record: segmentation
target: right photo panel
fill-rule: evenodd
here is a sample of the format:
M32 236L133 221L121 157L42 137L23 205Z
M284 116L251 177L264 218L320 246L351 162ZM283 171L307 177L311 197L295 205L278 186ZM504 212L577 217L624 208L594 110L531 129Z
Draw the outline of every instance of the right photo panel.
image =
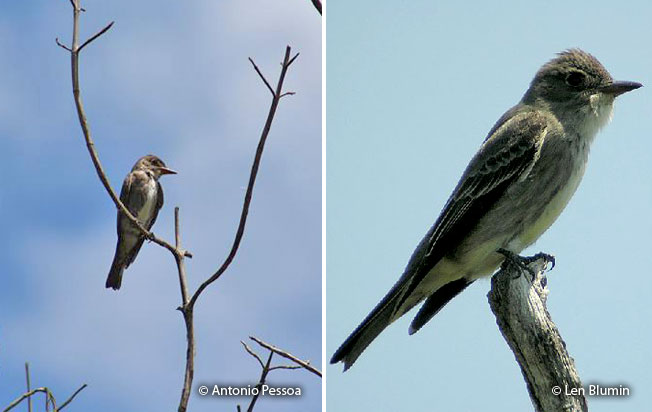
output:
M326 45L326 355L326 405L328 411L644 411L652 402L650 308L652 225L652 101L651 3L637 2L621 8L608 1L468 3L419 1L377 2L365 1L328 3Z

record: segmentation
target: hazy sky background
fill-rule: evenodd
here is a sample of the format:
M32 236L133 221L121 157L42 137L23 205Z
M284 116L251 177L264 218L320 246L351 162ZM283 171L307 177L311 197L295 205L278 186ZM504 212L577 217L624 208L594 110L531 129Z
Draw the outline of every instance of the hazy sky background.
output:
M438 215L466 165L498 117L521 98L536 70L558 52L577 46L595 55L617 79L641 81L646 87L618 98L613 120L596 138L583 182L572 201L552 228L526 254L543 250L557 256L557 266L549 275L549 310L573 356L583 383L623 384L632 388L630 398L589 398L591 412L644 410L652 403L649 319L652 315L649 303L652 187L652 127L650 123L652 82L651 3L642 1L618 5L612 1L484 2L465 3L421 1L371 2L330 1L328 5L327 28L327 351L328 358L397 280L414 248ZM388 328L344 375L340 365L327 367L327 407L334 411L524 411L533 410L520 370L499 331L487 302L488 281L478 281L454 300L413 337L406 333L415 310Z
M113 30L84 50L81 60L82 93L99 154L113 187L119 192L123 178L140 156L154 152L180 174L162 179L166 201L153 232L172 242L174 205L181 208L183 243L195 256L185 263L192 291L223 262L233 240L255 148L268 111L271 96L246 59L251 55L271 82L276 83L286 44L301 54L288 73L285 90L298 93L281 101L262 162L245 235L237 258L226 274L203 294L195 309L197 348L195 383L255 384L261 367L238 343L252 334L321 366L321 18L308 1L222 1L169 2L85 1L81 36L86 37L115 19ZM185 354L185 329L179 311L180 296L175 263L167 250L147 243L125 275L122 290L116 293L103 287L115 249L115 208L99 182L83 141L72 99L68 53L55 46L54 37L70 42L73 14L68 1L3 1L0 11L0 131L3 155L0 164L0 208L3 237L0 258L3 263L0 297L0 406L5 406L24 391L24 361L31 363L32 386L50 386L60 403L84 382L89 385L68 409L102 411L176 411L182 383ZM318 410L321 404L321 380L306 371L279 370L269 374L270 384L302 385L304 395L299 399L260 399L256 409L271 411ZM235 410L236 403L248 404L249 399L200 399L194 392L189 406L192 411Z

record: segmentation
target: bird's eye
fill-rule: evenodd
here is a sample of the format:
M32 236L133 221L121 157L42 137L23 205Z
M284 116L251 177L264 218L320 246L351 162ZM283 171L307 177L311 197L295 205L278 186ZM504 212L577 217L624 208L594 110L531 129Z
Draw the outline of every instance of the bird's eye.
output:
M569 86L573 87L577 87L583 84L586 77L584 73L576 71L573 71L566 76L566 82Z

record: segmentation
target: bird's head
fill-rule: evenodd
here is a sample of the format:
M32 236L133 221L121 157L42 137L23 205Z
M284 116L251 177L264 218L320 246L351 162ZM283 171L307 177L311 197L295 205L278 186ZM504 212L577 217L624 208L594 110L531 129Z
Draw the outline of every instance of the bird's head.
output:
M610 117L615 97L643 86L639 83L630 81L614 81L612 77L604 67L594 56L579 49L570 49L558 54L558 56L541 67L535 76L523 98L524 103L544 106L556 114L559 118L572 117L577 119L577 115L586 114L585 118L592 123L598 123L601 127Z
M146 155L138 160L131 171L139 170L143 170L151 172L157 180L161 175L170 174L177 174L177 172L167 167L161 159L154 155Z

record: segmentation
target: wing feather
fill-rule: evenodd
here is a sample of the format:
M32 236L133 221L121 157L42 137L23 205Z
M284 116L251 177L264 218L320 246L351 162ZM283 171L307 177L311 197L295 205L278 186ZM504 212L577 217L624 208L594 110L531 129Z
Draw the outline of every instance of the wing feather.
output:
M512 117L495 127L467 168L436 222L422 241L412 256L404 274L399 282L405 282L410 286L402 287L403 293L394 310L398 316L410 309L416 302L409 307L401 307L431 269L465 237L469 234L490 208L505 192L512 183L525 178L536 162L546 134L547 126L546 118L535 112L524 112Z

